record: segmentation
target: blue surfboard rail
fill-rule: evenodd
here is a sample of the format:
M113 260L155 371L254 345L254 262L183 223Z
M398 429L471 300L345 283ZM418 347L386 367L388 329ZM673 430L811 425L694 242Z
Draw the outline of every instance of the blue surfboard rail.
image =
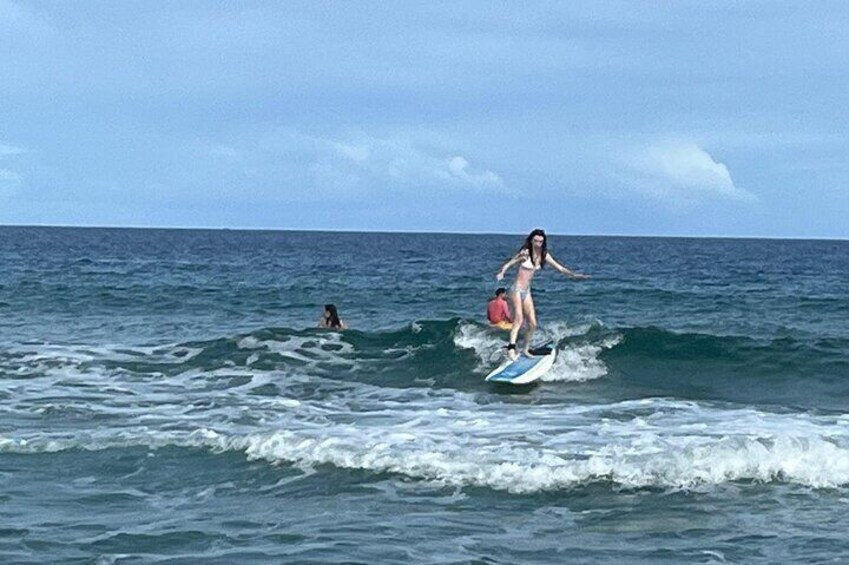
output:
M487 376L486 380L489 382L497 382L512 383L525 375L531 371L537 366L550 360L553 352L552 345L550 342L541 346L533 348L529 351L533 354L530 356L523 355L508 364L497 369Z
M527 372L542 361L543 357L528 357L522 356L511 363L495 376L490 379L492 381L511 381L516 378Z

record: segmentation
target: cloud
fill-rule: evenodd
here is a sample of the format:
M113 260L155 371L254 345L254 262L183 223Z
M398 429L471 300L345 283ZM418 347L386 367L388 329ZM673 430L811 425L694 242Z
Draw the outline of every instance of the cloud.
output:
M0 196L9 196L17 191L22 181L22 175L8 169L0 169Z
M8 168L0 168L0 196L8 196L17 191L21 184L23 179L22 175ZM22 148L0 142L0 159L22 154L27 152Z
M506 188L500 176L489 170L474 171L467 158L456 153L456 148L444 140L425 135L411 134L397 134L386 137L377 137L360 132L342 140L325 140L324 144L333 149L342 162L336 166L349 166L349 174L362 175L391 188L418 187L456 189L492 189L502 191Z
M364 163L370 157L370 151L368 147L360 145L352 145L344 143L333 143L340 155L357 163Z
M25 150L22 148L0 142L0 157L12 155L17 155L25 153Z
M646 195L672 203L692 203L703 200L720 199L748 202L756 201L757 197L744 189L736 186L726 165L716 160L704 149L694 142L683 140L664 140L628 151L621 160L624 167L623 179L628 186Z
M202 143L203 153L212 176L223 191L236 191L240 188L275 194L279 197L301 200L391 195L419 193L423 190L509 192L500 176L489 169L473 166L470 158L458 153L458 144L431 132L407 132L378 136L359 131L336 135L312 135L289 127L258 135L247 135ZM197 169L203 169L196 156L191 158ZM203 180L199 178L192 180L193 185L204 186Z
M0 40L16 39L9 35L27 36L30 40L34 36L40 36L50 31L50 27L46 19L30 6L22 2L17 2L10 0L0 0L0 31L5 32L0 36Z
M491 171L487 170L477 174L468 172L469 163L463 156L456 156L449 160L448 167L452 174L459 179L474 186L485 187L491 186L496 187L503 187L503 183L500 177Z

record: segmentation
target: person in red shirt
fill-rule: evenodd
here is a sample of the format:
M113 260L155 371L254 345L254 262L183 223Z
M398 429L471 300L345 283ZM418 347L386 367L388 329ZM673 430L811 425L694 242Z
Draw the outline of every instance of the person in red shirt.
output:
M508 330L512 329L512 316L510 312L509 306L505 298L506 289L502 287L496 290L495 296L488 301L487 312L487 318L492 325L504 330Z

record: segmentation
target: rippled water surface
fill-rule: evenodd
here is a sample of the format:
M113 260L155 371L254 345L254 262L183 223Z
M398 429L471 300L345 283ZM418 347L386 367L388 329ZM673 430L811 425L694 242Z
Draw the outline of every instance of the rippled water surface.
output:
M550 237L549 247L559 260L594 277L577 283L545 268L533 283L543 338L553 339L559 352L553 369L535 387L499 388L483 383L483 376L501 361L506 336L482 323L497 268L521 245L522 236L32 228L4 228L0 230L0 554L5 563L340 563L661 563L817 563L849 558L849 412L849 243L834 241ZM325 303L335 302L352 329L342 333L313 329Z

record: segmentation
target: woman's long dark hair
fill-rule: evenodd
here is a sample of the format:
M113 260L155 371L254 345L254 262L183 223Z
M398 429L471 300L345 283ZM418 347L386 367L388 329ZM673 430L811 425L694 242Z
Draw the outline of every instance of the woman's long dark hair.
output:
M342 324L339 318L337 309L334 304L325 304L325 310L329 315L328 323L328 327L333 328L341 328Z
M533 262L533 238L539 236L543 237L543 243L541 248L540 263L539 265L541 269L545 266L547 253L547 237L543 229L534 229L527 237L524 244L520 249L520 253L523 250L527 250L531 262Z

